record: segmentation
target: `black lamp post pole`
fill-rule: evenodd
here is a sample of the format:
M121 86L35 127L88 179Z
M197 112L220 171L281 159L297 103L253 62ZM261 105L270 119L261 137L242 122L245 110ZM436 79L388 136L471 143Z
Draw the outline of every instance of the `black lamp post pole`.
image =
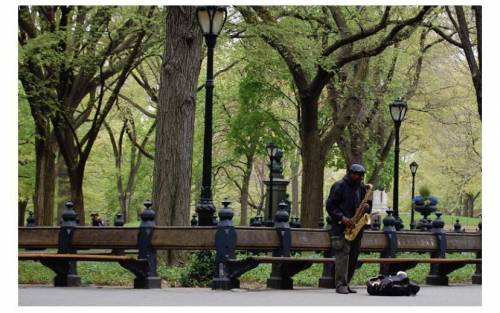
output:
M273 198L273 157L271 154L270 159L270 164L269 169L270 167L269 182L269 196L268 211L267 226L272 228L273 224L272 210L273 202L272 204Z
M217 35L209 34L204 36L208 48L207 55L207 78L205 86L205 114L203 158L202 184L201 197L196 210L199 216L199 226L209 226L214 225L214 218L215 208L212 201L211 182L212 150L212 118L213 96L214 83L213 70L213 61L214 49L217 37Z
M395 121L395 126L396 130L395 135L395 145L394 168L394 178L393 201L393 205L394 217L395 217L397 221L399 216L398 206L399 184L399 154L400 150L399 143L399 132L401 124L401 121Z
M414 219L414 205L413 201L415 194L415 175L417 174L412 172L412 193L411 198L412 196L411 207L411 215L410 228L412 231L416 227Z

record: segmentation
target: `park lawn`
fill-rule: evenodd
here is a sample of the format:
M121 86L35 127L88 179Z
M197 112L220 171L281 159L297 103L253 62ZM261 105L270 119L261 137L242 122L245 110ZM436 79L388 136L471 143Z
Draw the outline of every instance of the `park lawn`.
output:
M132 286L134 276L126 270L120 267L117 263L107 262L78 262L78 271L84 284L107 285ZM20 261L18 264L18 284L52 284L54 273L50 270L37 262L31 261ZM180 281L182 273L186 271L187 266L173 266L167 267L159 264L158 271L164 282L163 286L178 287L182 287ZM268 277L271 271L271 264L263 264L241 276L242 285L248 284L265 286ZM318 280L321 276L322 272L322 264L314 264L308 269L301 272L294 276L294 284L297 286L317 286ZM353 278L353 285L365 285L368 278L377 276L379 267L377 264L366 264L357 270ZM468 265L448 275L451 283L470 283L473 274L475 270L475 265ZM408 275L410 279L420 284L425 283L425 278L429 271L429 264L420 264L413 269L407 271ZM446 255L449 258L475 258L473 253L451 253ZM409 253L399 253L398 258L429 257L429 254ZM304 257L321 257L321 255L310 252L306 252L301 254ZM375 253L369 254L362 254L360 258L373 257L378 257L379 255Z
M295 286L317 286L319 278L321 277L323 268L322 264L313 264L310 268L297 274L293 277ZM365 285L368 278L374 277L378 275L379 268L379 264L364 264L361 268L356 270L352 284L355 285ZM241 276L241 281L251 281L265 284L271 270L271 264L263 264ZM453 272L448 276L450 283L471 283L471 278L475 271L475 265L465 265L467 266ZM425 284L425 278L429 272L430 264L419 264L414 268L406 272L411 280L421 284ZM408 253L399 253L397 258L427 258L430 254ZM448 253L447 258L475 258L473 253ZM363 253L359 258L373 258L380 257L378 253ZM310 253L302 253L302 257L321 257L321 255Z
M446 226L451 226L455 224L456 219L459 219L461 226L477 227L480 220L479 218L469 217L464 217L452 215L442 215L441 218L444 222ZM404 226L405 224L405 229L409 229L410 221L410 212L400 212L400 216L403 221ZM130 227L137 227L140 225L140 221L131 221L123 226ZM239 226L241 216L235 215L233 218L233 222L235 226ZM421 218L420 213L415 213L415 220L418 222ZM435 215L430 215L431 220L435 219ZM382 214L382 218L385 217L385 214Z
M445 226L453 226L458 218L458 220L462 226L477 227L480 221L480 218L471 217L467 217L452 215L442 215L441 218L445 224ZM399 214L404 223L405 229L409 229L411 218L411 212L402 212ZM422 218L419 213L416 212L414 217L416 222L418 222ZM433 214L429 216L432 221L437 217Z
M477 227L480 220L479 218L470 217L466 217L451 215L442 215L441 218L446 226L452 227L455 223L458 218L462 226ZM400 212L400 216L403 221L404 229L408 230L410 224L411 216L410 212ZM233 218L233 222L235 226L239 226L240 220L240 216L236 214ZM414 217L416 222L417 222L422 218L420 214L416 212ZM133 222L126 225L127 226L138 226L139 222ZM433 214L429 216L432 221L437 217ZM382 218L384 218L386 214L382 214Z

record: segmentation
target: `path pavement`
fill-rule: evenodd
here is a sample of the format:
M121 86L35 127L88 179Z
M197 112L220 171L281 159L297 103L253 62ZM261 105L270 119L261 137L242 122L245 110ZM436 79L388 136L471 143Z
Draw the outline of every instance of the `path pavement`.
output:
M480 306L482 290L481 285L461 285L444 287L430 286L423 286L417 295L413 297L381 297L369 296L364 287L357 287L358 294L343 295L337 294L332 290L315 288L297 288L293 290L247 289L237 289L229 291L216 291L206 288L168 288L148 290L136 290L123 287L99 287L95 286L74 288L56 288L49 286L19 285L19 306L55 306L59 305L76 306L88 306L92 305L105 306L131 306L144 305L167 306L222 306L226 305L239 306L274 306L278 305L301 306L341 306L345 305L368 306L387 305L418 306Z

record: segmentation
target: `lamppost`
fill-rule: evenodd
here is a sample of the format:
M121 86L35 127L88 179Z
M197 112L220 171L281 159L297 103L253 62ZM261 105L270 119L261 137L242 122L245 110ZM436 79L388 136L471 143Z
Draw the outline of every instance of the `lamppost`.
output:
M217 37L221 30L227 18L227 9L223 6L202 6L197 8L197 19L203 33L207 47L207 78L205 86L205 113L203 161L202 183L201 196L196 208L198 214L200 226L210 226L215 224L215 208L212 201L211 182L212 148L212 118L213 96L214 81L213 68L213 61L214 49Z
M399 145L399 132L401 124L405 117L407 109L406 101L401 97L397 97L389 106L390 113L393 120L395 124L395 144L394 167L394 179L393 200L393 204L394 216L396 220L396 224L395 225L397 230L404 228L401 218L399 216L398 198L399 188L399 154L400 150Z
M273 206L273 162L278 151L278 147L273 143L271 143L266 146L267 153L270 160L269 167L270 171L269 172L269 186L268 207L268 214L266 224L266 226L271 227L273 226L272 208Z
M412 174L412 182L411 209L411 214L410 229L412 230L416 228L416 225L414 219L414 206L413 199L415 195L415 178L416 172L418 168L418 164L414 161L410 164L410 170Z

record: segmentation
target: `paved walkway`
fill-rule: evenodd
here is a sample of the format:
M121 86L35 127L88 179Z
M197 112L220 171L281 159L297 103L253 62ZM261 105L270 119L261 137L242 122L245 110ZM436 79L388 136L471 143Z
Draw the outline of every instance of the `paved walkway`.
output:
M239 306L274 306L278 305L301 306L341 306L345 305L368 306L387 305L418 306L481 306L481 299L482 289L480 285L467 285L443 287L431 286L423 286L415 297L381 297L369 296L364 287L357 287L358 294L343 295L337 294L332 290L315 288L297 288L291 291L263 289L237 289L229 291L216 291L206 288L168 288L148 290L135 290L131 288L111 287L99 287L95 286L72 288L56 288L49 286L19 285L19 306L54 306L58 305L77 306L88 306L92 305L105 306L133 306L142 305L171 306L222 306L226 305Z

